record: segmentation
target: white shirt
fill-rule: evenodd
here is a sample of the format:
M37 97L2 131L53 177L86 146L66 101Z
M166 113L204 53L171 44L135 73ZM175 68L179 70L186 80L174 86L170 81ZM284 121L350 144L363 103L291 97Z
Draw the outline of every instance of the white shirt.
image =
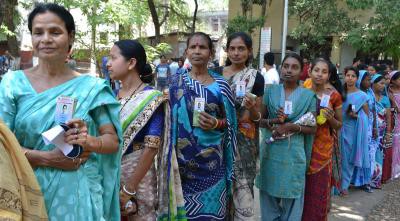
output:
M279 84L280 82L279 74L275 68L274 67L266 71L265 67L264 69L263 67L261 73L263 75L265 82L266 85L275 84Z

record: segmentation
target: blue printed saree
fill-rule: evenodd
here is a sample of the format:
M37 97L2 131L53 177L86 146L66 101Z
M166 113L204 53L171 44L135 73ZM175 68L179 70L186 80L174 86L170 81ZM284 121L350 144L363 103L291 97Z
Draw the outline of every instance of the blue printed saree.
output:
M208 72L215 80L212 84L205 86L190 77L188 72L184 72L173 76L171 79L170 92L170 98L172 109L172 146L176 148L180 175L181 175L183 192L188 220L224 220L227 215L227 204L228 200L231 195L231 185L233 174L233 170L234 154L236 142L236 129L237 127L233 96L230 87L224 79L218 75L212 72ZM217 118L226 118L228 126L223 130L204 130L198 127L193 127L193 118L194 100L198 97L205 98L205 111Z

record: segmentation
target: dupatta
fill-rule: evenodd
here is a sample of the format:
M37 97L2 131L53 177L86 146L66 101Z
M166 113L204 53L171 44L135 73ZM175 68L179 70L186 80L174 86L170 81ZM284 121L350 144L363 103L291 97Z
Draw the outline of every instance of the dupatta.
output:
M21 220L28 221L41 221L48 220L43 197L38 183L30 165L23 153L19 144L12 132L11 132L0 119L0 172L1 176L0 183L0 199L2 199L0 203L0 220L6 219L4 220L17 221Z

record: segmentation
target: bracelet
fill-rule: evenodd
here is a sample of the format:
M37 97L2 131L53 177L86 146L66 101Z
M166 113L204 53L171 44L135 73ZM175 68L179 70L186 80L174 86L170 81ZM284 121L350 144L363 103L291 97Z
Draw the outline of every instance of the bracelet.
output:
M298 124L299 128L299 132L297 133L301 133L302 131L300 124L299 126Z
M98 151L100 151L103 147L103 141L102 136L99 136L100 142L100 148L99 146Z
M258 112L258 119L254 120L251 121L255 122L259 122L261 120L262 116L260 112Z
M23 152L24 155L26 156L28 152L28 150L26 148Z
M126 185L123 185L122 189L124 193L125 193L130 196L136 196L136 191L132 192L130 192L126 189Z
M221 119L223 120L218 120L218 123L217 128L220 129L225 129L226 127L226 119Z
M217 128L219 124L219 120L218 119L214 117L215 121L215 125L210 129L214 129L213 130Z

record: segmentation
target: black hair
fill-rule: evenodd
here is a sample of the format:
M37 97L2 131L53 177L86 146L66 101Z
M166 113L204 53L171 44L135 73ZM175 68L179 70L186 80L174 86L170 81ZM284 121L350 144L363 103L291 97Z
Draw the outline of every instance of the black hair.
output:
M374 68L376 72L380 72L381 71L380 67L376 64L371 64L373 65L368 65Z
M314 59L311 63L310 70L312 70L315 66L316 64L320 62L324 63L328 66L328 70L329 70L329 66L330 62L323 58L318 58ZM330 72L329 73L330 75Z
M147 58L146 53L144 48L138 41L134 40L121 40L114 43L120 50L121 51L121 55L125 57L126 61L130 59L135 58L137 62L135 67L139 74L140 79L145 83L151 83L153 80L152 68L151 67L147 62Z
M394 81L400 78L400 71L398 71L392 76L391 80L391 84L393 80Z
M330 74L329 78L329 82L337 91L341 96L343 93L343 87L340 80L339 75L338 75L336 66L333 63L329 62L329 70Z
M244 43L249 51L251 52L253 44L252 40L249 34L248 34L244 32L235 32L229 36L227 40L226 49L228 50L233 39L240 38ZM250 54L250 55L246 61L245 63L247 67L249 65L252 59L252 54ZM228 66L232 64L228 57L226 61L226 66Z
M49 12L53 13L59 17L64 23L68 34L73 34L74 37L75 33L75 30L76 32L74 19L71 13L65 8L64 7L54 3L40 3L35 6L35 7L30 13L28 17L28 28L31 34L32 34L32 24L35 17L39 14L43 14L47 12ZM69 51L71 50L72 46L71 44L69 47Z
M300 64L300 69L302 70L304 66L303 60L301 56L295 53L291 53L287 54L284 58L282 62L282 66L284 62L289 58L294 58L294 59L298 60L298 61Z
M361 60L359 57L355 57L354 59L353 57L353 64Z
M361 64L357 66L357 69L360 70L367 70L368 66L369 65L363 64Z
M211 39L209 35L203 32L196 32L192 34L188 37L186 44L187 47L189 47L190 40L194 37L196 36L200 36L204 38L207 42L207 44L209 48L213 55L214 51L214 47Z
M270 66L272 66L274 63L275 58L273 53L271 52L267 52L269 53L265 53L264 56L264 63Z
M160 57L158 58L162 59L166 59L166 56L164 55L160 55Z
M347 67L343 70L345 70L344 76L350 71L356 72L355 73L358 79L359 75L359 71L355 68L351 66L349 67ZM346 100L347 96L347 84L348 83L344 82L343 90L342 99L344 101ZM364 76L366 76L365 74Z

